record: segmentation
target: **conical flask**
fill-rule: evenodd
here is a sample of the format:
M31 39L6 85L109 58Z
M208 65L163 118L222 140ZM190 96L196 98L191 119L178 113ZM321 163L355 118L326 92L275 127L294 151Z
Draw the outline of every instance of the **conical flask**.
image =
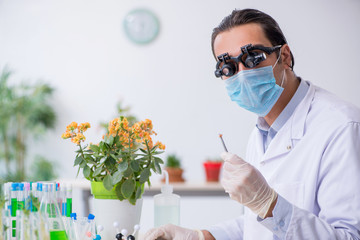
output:
M47 222L49 230L50 240L68 240L63 222L61 216L57 201L56 202L54 183L44 183L43 186L43 196L40 205L40 210L41 214L43 217Z

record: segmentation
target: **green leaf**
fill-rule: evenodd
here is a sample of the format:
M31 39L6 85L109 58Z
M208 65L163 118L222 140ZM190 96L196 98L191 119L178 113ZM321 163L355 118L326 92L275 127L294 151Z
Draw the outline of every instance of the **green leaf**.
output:
M157 157L154 157L154 159L158 161L159 164L164 164L164 162L161 158Z
M137 186L136 195L136 199L137 199L141 198L143 191L142 192L142 188L140 185L138 188Z
M123 172L126 170L127 170L128 166L128 165L127 161L124 160L118 164L118 171Z
M96 145L90 144L90 149L94 152L99 152L100 148L100 147Z
M126 178L130 177L133 173L133 170L130 168L129 168L123 172L123 176Z
M122 172L121 171L117 171L113 174L112 179L112 181L115 186L118 182L120 182L123 176Z
M103 184L106 189L110 191L113 189L112 179L110 175L106 175L103 181Z
M132 179L129 179L125 180L121 187L121 192L124 197L128 199L129 198L130 198L134 191L135 187L135 181Z
M83 174L85 178L88 178L90 175L90 171L91 171L89 166L87 164L83 169Z
M97 176L102 172L103 168L101 167L97 167L94 172L94 176Z
M151 154L153 155L158 155L164 153L164 151L155 151L155 152Z
M125 198L122 194L121 192L121 188L122 184L120 183L116 185L115 190L116 193L119 200L124 200Z
M140 151L146 154L147 154L147 151L143 150L145 149L140 148Z
M159 174L161 174L162 171L161 168L159 159L157 159L155 158L154 164L155 172Z
M149 178L150 174L150 170L149 168L145 168L141 174L140 175L140 180L139 180L141 184L145 183Z
M84 159L80 156L79 156L75 159L74 164L74 166L79 165L83 160Z
M87 163L93 164L97 164L96 163L91 155L87 154L86 156L85 154L85 159Z
M114 138L111 134L105 141L107 144L112 145L114 141Z
M132 205L136 205L136 198L135 194L132 194L130 198L128 200Z
M78 177L81 167L79 165L76 177Z
M114 159L111 157L107 157L106 161L105 159L105 164L108 169L110 169L114 167L115 167L116 162L115 159Z
M82 168L84 168L86 165L87 167L87 165L86 161L82 161L79 166Z
M140 170L140 166L138 161L134 160L130 162L130 166L134 172L138 172Z
M110 155L114 160L118 160L118 156L117 158L114 154L110 153Z

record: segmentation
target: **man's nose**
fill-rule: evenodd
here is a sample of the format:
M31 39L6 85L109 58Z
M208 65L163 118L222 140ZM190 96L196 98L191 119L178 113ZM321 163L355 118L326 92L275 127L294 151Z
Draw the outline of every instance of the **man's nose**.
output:
M238 69L239 72L247 69L241 62L239 62Z

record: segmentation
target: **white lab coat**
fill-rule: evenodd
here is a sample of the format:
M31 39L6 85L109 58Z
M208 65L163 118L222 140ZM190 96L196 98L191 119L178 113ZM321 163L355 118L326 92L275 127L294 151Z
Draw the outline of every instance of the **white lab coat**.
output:
M305 97L296 109L293 114L273 139L264 155L262 136L256 128L252 133L249 140L246 159L262 173L270 185L285 199L292 204L293 213L284 239L312 239L316 240L329 239L360 239L360 110L352 105L340 100L334 95L309 83L310 87ZM219 224L216 228L227 235L226 239L262 240L275 239L273 232L263 226L252 212L246 208L245 216L230 222Z

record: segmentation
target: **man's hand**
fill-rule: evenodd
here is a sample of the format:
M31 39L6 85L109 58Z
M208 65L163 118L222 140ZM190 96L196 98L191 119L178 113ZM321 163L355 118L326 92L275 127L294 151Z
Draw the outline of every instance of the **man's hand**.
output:
M193 230L180 227L175 225L169 224L165 225L164 225L157 228L150 229L145 235L145 236L144 240L204 240L204 236L202 232L198 230Z
M272 210L275 204L273 204L277 198L277 194L268 184L260 172L254 167L235 154L225 152L220 155L224 161L223 170L223 175L221 183L225 190L230 195L231 199L235 200L251 209L251 210L262 218L268 217L269 210Z

